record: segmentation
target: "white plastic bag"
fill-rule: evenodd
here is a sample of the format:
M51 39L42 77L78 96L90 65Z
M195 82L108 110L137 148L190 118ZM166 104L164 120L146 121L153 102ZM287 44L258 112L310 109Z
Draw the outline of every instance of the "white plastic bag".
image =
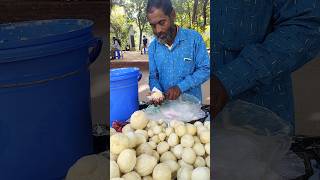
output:
M179 120L184 122L188 122L206 117L206 113L201 109L201 103L198 99L191 95L187 94L183 94L176 100L172 101L168 100L164 102L161 106L155 106L151 105L147 108L145 110L147 117L151 120L157 120L161 119L168 123L169 121L174 120Z
M292 129L290 123L285 121L267 109L253 104L238 100L228 104L215 120L213 132L213 138L211 142L213 143L213 152L214 172L213 176L215 180L285 180L294 178L304 174L304 169L303 162L296 156L287 157L291 144L291 138L290 134Z

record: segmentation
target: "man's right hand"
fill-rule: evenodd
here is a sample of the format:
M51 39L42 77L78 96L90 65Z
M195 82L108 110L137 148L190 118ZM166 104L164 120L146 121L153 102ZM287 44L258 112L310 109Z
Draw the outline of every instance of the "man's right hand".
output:
M158 99L160 100L151 100L150 103L156 106L161 105L162 104L164 100L162 99Z
M152 96L152 93L150 92L146 94L148 95L147 96L151 97L150 98L149 103L154 105L157 106L162 104L165 98L164 97L160 98L152 98L151 94Z

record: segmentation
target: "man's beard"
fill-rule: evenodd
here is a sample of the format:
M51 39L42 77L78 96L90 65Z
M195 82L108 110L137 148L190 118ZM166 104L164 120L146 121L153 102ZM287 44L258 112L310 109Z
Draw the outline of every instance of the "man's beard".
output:
M163 44L168 44L166 43L171 42L173 43L174 38L175 34L174 34L176 30L176 27L173 23L172 27L171 25L167 33L159 34L157 34L157 37L160 43Z

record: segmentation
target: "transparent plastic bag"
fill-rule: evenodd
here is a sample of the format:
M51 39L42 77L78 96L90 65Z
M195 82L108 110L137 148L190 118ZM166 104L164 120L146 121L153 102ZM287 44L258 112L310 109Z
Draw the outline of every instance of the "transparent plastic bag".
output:
M226 129L240 128L246 132L251 132L257 135L270 136L282 136L286 137L290 136L293 127L289 122L282 119L273 112L264 107L258 106L254 104L239 100L237 100L227 104L226 106L217 118L216 123L217 126L223 127Z
M185 122L189 122L191 121L200 119L205 117L206 113L201 109L201 102L195 97L191 95L187 94L183 94L176 100L172 101L168 100L164 102L161 106L156 106L152 105L148 106L145 110L147 117L151 120L158 120L162 119L164 121L168 123L172 120L179 120Z
M294 152L290 151L281 159L280 160L273 163L273 167L274 171L283 177L290 180L305 174L305 171L304 160L298 157Z
M244 101L237 100L233 102L228 103L224 109L215 120L214 127L212 132L213 136L212 142L213 146L213 152L214 172L213 176L215 180L275 180L284 180L303 175L305 169L301 166L301 162L297 156L292 156L288 159L287 155L291 145L291 138L292 126L287 122L280 118L274 113L267 109ZM283 173L284 166L289 173ZM290 164L295 162L295 165Z

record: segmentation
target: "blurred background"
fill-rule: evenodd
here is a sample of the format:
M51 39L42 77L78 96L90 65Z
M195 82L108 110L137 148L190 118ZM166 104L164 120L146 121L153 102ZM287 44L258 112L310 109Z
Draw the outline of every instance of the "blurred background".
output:
M86 18L95 21L94 31L95 35L103 38L104 42L104 48L97 61L91 67L91 75L92 117L93 123L105 123L109 116L108 111L109 98L108 91L109 87L108 82L108 77L109 61L111 67L116 67L121 66L126 63L125 58L131 55L129 50L124 52L124 59L110 61L109 46L110 41L109 37L117 36L124 42L123 49L127 45L129 33L128 27L132 25L134 34L135 46L138 52L140 32L137 22L136 16L138 11L129 15L123 14L124 9L130 10L130 8L123 8L126 3L131 3L131 6L136 7L134 2L138 2L143 0L130 1L128 0L114 0L112 4L107 0L44 0L40 1L32 0L0 0L0 22L2 23L38 19L63 18L67 17L72 18ZM320 73L320 59L317 58L299 70L293 73L293 80L295 101L296 129L297 134L314 135L320 135L320 107L319 103L320 99L320 85L319 81ZM207 43L207 48L209 48L209 24L210 20L209 7L209 3L206 7L206 11L203 11L205 0L198 0L197 13L193 13L195 1L187 0L173 0L178 15L177 20L178 24L188 28L194 28L200 32ZM132 65L146 69L147 67L145 55L139 56L131 61ZM148 24L147 23L141 33L149 38L149 42L152 35ZM115 31L116 26L116 22L121 20L126 23L120 23L120 30ZM201 20L192 22L193 17L196 17ZM206 26L203 26L205 20L203 16L206 16ZM111 17L108 13L108 10L112 10ZM146 87L140 86L142 91ZM210 87L207 83L206 89ZM143 80L147 80L145 75ZM107 33L110 29L110 35ZM118 16L121 18L114 18Z
M126 67L139 67L143 74L142 78L139 82L139 101L147 101L146 93L150 91L148 83L148 46L154 37L150 26L147 20L146 12L147 0L112 0L111 6L110 23L110 45L111 43L110 52L111 68ZM172 3L176 11L176 24L181 27L195 30L201 34L206 44L206 46L209 54L210 52L210 0L172 0ZM210 104L210 79L202 85L203 100L202 104ZM120 57L114 57L115 54L113 44L113 38L116 38L120 45ZM143 39L147 39L146 49L143 48Z
M109 68L107 67L108 63L107 55L109 50L109 42L107 34L109 30L109 20L110 20L108 11L109 9L109 1L105 0L44 0L40 1L32 0L0 0L0 22L3 23L32 20L48 19L71 18L88 19L95 22L93 29L94 35L102 38L104 42L102 50L97 60L90 66L91 78L91 104L92 120L93 124L106 124L108 113L108 106L109 102L107 73Z
M112 0L111 3L110 28L110 42L112 45L112 37L115 37L121 41L121 48L124 49L129 45L130 50L141 50L143 35L147 37L150 41L153 36L151 28L147 20L146 15L146 10L147 0ZM196 30L201 34L204 39L206 43L207 48L210 48L210 0L172 0L172 3L176 11L176 24L183 27ZM132 43L132 39L134 40Z

